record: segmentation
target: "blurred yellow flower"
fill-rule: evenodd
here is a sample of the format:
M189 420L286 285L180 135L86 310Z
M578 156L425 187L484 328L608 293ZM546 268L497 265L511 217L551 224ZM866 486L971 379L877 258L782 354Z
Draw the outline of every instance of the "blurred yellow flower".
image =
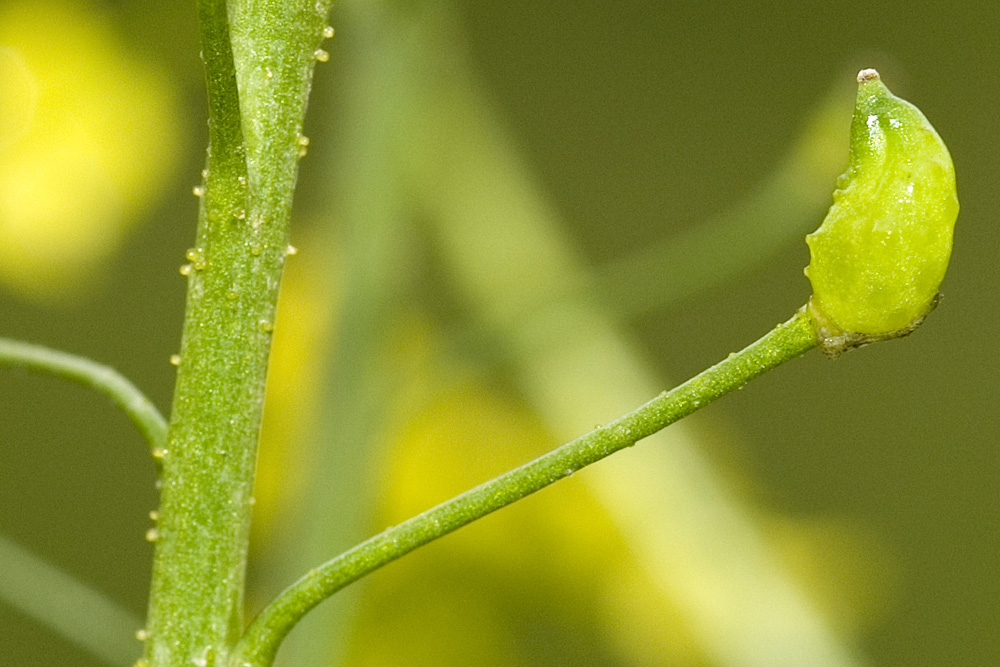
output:
M273 536L272 531L283 509L296 508L303 502L302 475L313 440L309 434L309 416L322 412L319 402L323 380L321 373L326 367L327 343L339 305L339 291L324 280L329 277L324 265L335 260L332 252L326 251L315 236L306 236L306 246L313 250L288 258L280 289L278 313L269 365L265 413L263 421L255 487L254 528L253 549L263 548Z
M0 284L24 296L43 300L65 298L79 292L121 240L126 229L160 192L180 153L178 109L164 74L138 58L115 34L108 18L89 5L70 1L44 2L17 0L0 7Z

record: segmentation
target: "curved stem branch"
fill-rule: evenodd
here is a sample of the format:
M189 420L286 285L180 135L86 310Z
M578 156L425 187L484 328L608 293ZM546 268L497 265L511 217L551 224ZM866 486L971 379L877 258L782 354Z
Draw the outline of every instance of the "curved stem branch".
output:
M809 316L802 310L757 341L679 386L658 396L641 407L538 458L460 495L373 537L311 571L287 589L261 612L238 643L231 664L240 667L265 667L271 664L282 640L307 612L328 597L369 573L417 548L535 492L651 435L753 379L766 371L802 354L818 344Z
M0 337L0 366L21 367L32 371L46 373L73 381L96 390L104 395L125 412L141 433L152 449L163 446L166 438L167 422L152 402L131 382L112 368L83 357L33 344Z

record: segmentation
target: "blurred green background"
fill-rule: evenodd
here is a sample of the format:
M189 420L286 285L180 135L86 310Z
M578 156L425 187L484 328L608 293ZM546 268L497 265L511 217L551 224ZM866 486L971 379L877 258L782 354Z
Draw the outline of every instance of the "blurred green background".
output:
M365 537L627 410L759 337L808 299L804 234L818 226L844 164L854 74L875 66L893 92L919 105L947 142L956 165L962 209L943 303L914 336L828 361L815 351L637 447L395 564L344 593L293 634L278 660L284 665L747 665L1000 665L997 418L983 399L997 384L992 342L998 240L990 210L995 170L1000 25L989 3L614 3L343 0L334 7L330 62L317 68L292 235L297 249L283 285L261 459L249 614L305 570ZM178 268L193 237L207 126L193 6L189 3L4 0L0 5L0 334L90 356L122 371L168 411L185 297ZM154 469L138 434L110 405L85 390L49 378L2 370L0 381L0 534L143 617L152 548L143 538L156 502ZM0 601L0 664L105 664Z

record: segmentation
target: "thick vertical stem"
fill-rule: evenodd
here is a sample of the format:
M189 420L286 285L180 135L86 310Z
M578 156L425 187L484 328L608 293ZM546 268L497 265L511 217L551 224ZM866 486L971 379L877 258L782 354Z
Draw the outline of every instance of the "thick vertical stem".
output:
M286 230L248 223L249 192L235 71L224 0L203 0L199 6L210 111L210 143L203 185L195 191L202 197L196 243L180 272L188 276L188 296L175 395L163 459L160 506L147 632L146 660L152 665L213 665L223 661L240 630L243 586L252 499L252 481L282 254L275 253Z
M263 406L266 374L280 278L288 246L288 228L300 147L300 135L315 54L322 36L327 3L202 0L199 5L210 114L210 143L203 185L195 191L202 197L196 244L180 272L188 276L188 296L176 389L163 462L160 505L144 660L153 667L223 665L242 628L242 608L255 461Z

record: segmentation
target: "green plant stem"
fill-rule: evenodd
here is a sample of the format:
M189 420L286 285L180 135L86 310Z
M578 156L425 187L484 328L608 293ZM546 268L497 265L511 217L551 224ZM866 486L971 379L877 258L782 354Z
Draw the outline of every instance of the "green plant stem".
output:
M804 353L817 345L816 335L808 315L801 309L788 321L781 324L757 341L674 389L663 393L639 408L528 463L479 486L375 536L311 571L287 589L258 615L236 647L232 664L239 667L265 667L271 664L283 638L308 611L325 599L351 583L413 550L539 490L660 430L746 383L764 372Z
M138 647L134 634L141 624L140 620L98 591L84 584L56 567L47 563L7 538L0 534L0 599L48 627L57 635L69 641L110 665L124 665L135 658Z
M154 667L225 665L242 628L242 613L254 474L268 363L281 272L287 253L291 204L301 147L300 134L316 51L321 40L328 1L199 0L199 15L208 94L210 142L201 195L196 247L188 251L188 295L177 380L161 480L161 496L148 619L145 663Z
M152 402L131 382L112 368L83 357L37 345L4 338L0 338L0 366L21 367L32 371L45 373L73 381L96 390L104 395L127 414L152 449L162 447L166 439L167 422Z
M145 661L154 667L214 664L226 655L240 629L244 577L252 498L252 483L270 337L276 298L275 263L250 250L266 241L261 237L271 232L247 224L248 193L235 71L229 39L225 0L201 0L199 7L210 114L210 144L201 195L196 247L188 252L188 294L178 373L161 478L161 496L147 626Z

